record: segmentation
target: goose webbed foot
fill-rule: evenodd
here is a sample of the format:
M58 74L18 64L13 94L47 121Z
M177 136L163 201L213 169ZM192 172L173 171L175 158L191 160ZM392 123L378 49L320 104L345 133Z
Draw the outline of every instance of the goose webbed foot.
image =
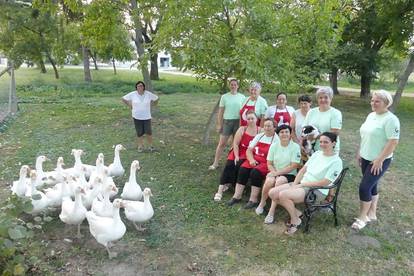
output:
M142 232L146 230L146 228L142 227L140 223L138 226L135 222L133 224L135 227L137 231Z
M109 259L111 259L117 257L117 253L115 252L111 252L108 247L108 244L106 247L106 251L107 249Z

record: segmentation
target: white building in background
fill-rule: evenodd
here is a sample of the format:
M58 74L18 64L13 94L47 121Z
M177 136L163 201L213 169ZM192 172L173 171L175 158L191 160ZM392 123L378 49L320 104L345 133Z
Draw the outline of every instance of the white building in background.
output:
M7 66L7 62L8 62L7 58L0 55L0 66Z
M176 68L172 66L172 59L170 54L166 51L162 51L158 53L158 62L157 60L159 70L171 70L176 69ZM124 68L137 68L137 62L135 61L128 61L124 62L116 61L115 63L117 67ZM150 60L148 63L148 69L150 69L151 63L150 65ZM108 64L108 66L113 66L110 64Z

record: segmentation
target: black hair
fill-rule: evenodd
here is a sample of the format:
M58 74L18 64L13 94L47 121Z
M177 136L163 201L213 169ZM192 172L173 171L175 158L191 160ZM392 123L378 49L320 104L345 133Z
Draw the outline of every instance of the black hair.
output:
M138 85L141 84L143 85L145 91L145 83L142 81L138 81L135 85L135 87L136 89Z
M273 123L273 127L275 127L275 123L273 119L274 118L265 118L263 121L264 123L268 121L271 121Z
M280 92L276 95L276 99L281 95L285 95L286 99L287 98L287 94L284 92Z
M276 130L276 133L279 134L279 132L285 129L289 129L289 132L292 133L292 129L289 125L285 124L281 124L283 125L278 126Z
M329 138L332 143L335 142L337 142L337 139L338 135L332 132L324 132L319 136L325 136Z
M239 81L238 80L234 78L235 79L230 79L229 82L229 84L234 81L239 85Z
M298 102L298 103L303 102L313 103L312 102L312 98L308 95L301 95L300 97L299 95Z

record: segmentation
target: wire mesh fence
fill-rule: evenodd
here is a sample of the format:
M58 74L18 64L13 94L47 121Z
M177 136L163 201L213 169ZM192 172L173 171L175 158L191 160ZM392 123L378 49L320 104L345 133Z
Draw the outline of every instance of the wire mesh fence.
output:
M14 114L17 110L17 106L16 87L15 82L14 71L13 66L6 67L0 68L0 123L4 121L8 116Z

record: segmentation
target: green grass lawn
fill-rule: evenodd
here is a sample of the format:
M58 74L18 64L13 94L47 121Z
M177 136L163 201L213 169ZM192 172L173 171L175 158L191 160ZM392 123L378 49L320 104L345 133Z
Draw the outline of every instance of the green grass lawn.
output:
M153 194L154 218L148 223L146 232L138 234L128 222L126 235L112 249L120 254L116 258L108 261L105 249L97 244L89 233L87 222L83 223L81 231L85 235L80 241L75 238L75 227L65 227L55 213L49 214L55 219L45 224L37 234L28 253L41 259L33 273L42 275L55 273L106 275L121 273L126 275L239 275L341 274L406 275L414 273L413 202L414 189L412 184L414 147L413 98L404 98L397 114L402 123L402 137L392 166L383 179L381 185L381 200L379 208L379 223L369 226L358 234L351 231L350 225L358 210L358 185L360 174L354 161L358 140L358 129L370 110L368 102L355 97L337 96L332 104L343 112L344 126L341 135L341 156L350 170L344 182L339 202L340 227L334 228L332 215L318 213L312 222L310 235L300 231L291 238L283 235L286 212L280 208L276 212L276 224L268 226L263 224L264 217L238 207L228 208L223 204L214 203L212 199L217 188L220 169L212 172L207 170L213 159L217 135L212 133L209 146L200 145L205 123L218 98L209 82L197 83L193 78L162 75L162 80L155 83L157 91L169 91L169 95L161 92L159 105L153 113L154 121L153 125L155 144L159 151L155 153L137 153L133 126L128 109L120 103L120 97L131 90L138 77L137 72L119 71L118 76L112 76L110 71L93 71L94 84L83 84L81 70L62 70L60 81L55 81L51 72L44 76L33 70L16 70L20 111L17 117L7 122L4 132L0 134L0 183L3 187L2 198L6 197L9 191L7 185L17 177L21 163L33 166L36 155L45 154L54 161L45 165L47 169L52 169L58 156L63 156L67 165L74 164L70 152L72 148L83 148L86 152L83 162L93 163L98 153L103 151L107 165L113 157L112 145L122 143L128 150L120 155L124 166L128 169L132 160L138 159L142 167L138 177L142 187L151 187ZM120 188L127 179L129 173L115 181ZM274 95L264 94L270 103ZM225 194L223 201L230 199L231 194ZM293 103L295 99L291 95L288 100Z

